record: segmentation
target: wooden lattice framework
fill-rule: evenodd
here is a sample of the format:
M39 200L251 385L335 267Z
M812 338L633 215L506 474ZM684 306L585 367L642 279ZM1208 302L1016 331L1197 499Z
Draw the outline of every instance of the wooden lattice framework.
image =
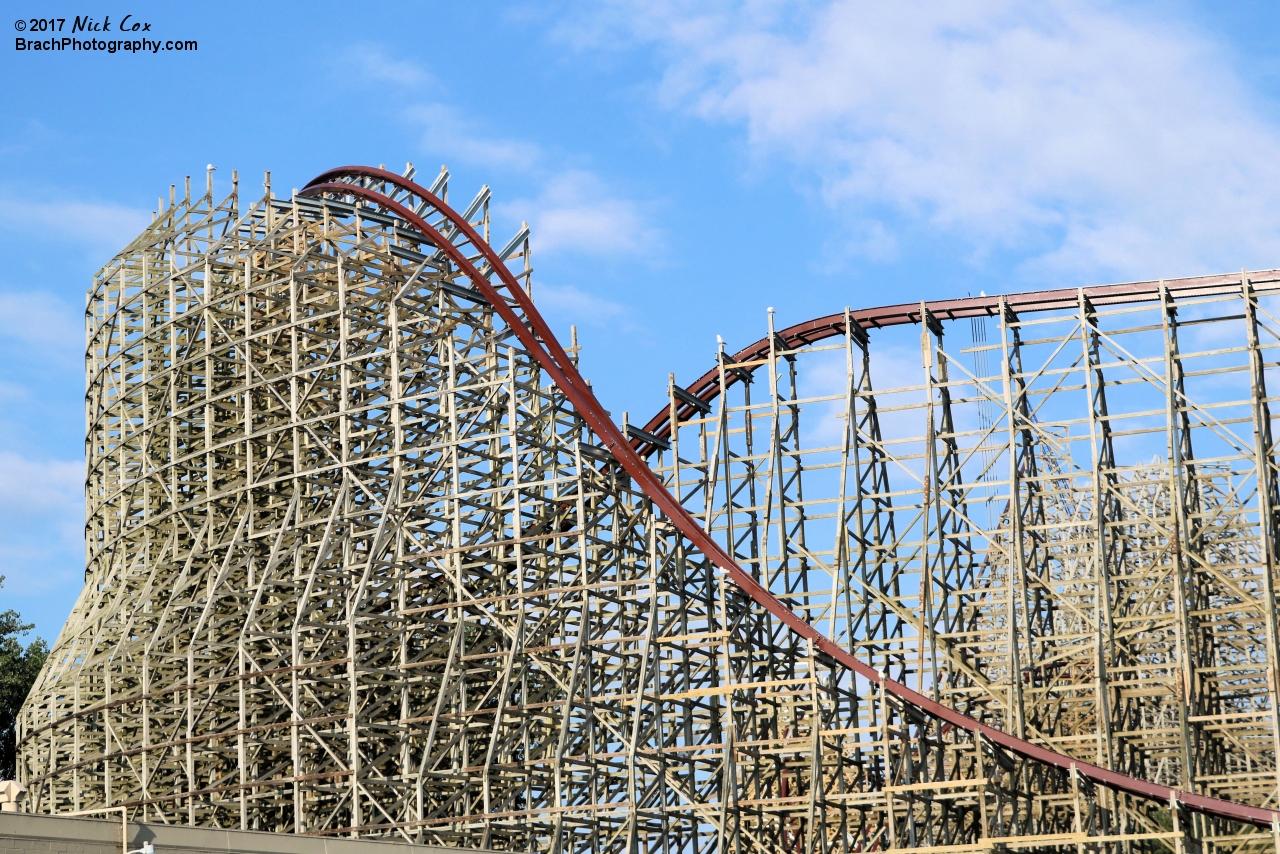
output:
M471 847L536 851L804 851L1055 849L1272 851L1280 842L1277 805L1276 466L1266 388L1280 345L1275 276L1160 290L1155 297L1021 311L995 300L999 333L920 305L908 347L871 349L873 331L846 312L834 333L802 339L773 331L743 359L722 353L710 377L686 390L671 383L669 408L643 428L607 425L560 349L532 320L528 231L490 249L487 187L459 214L447 206L447 172L426 189L378 170L337 170L290 198L175 194L150 227L96 277L88 308L88 560L85 587L20 720L20 775L37 812L78 812L116 806L143 820L312 834L381 836ZM969 346L951 344L957 325L970 326ZM665 504L660 478L684 507Z

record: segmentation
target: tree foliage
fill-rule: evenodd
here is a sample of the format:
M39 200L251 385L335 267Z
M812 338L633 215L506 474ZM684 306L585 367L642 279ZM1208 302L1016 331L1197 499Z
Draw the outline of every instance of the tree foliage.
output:
M18 637L28 633L34 626L22 622L18 613L12 610L0 612L0 780L14 778L16 768L16 722L20 708L40 672L48 653L48 647L43 639L37 638L24 647ZM5 578L0 575L0 587Z

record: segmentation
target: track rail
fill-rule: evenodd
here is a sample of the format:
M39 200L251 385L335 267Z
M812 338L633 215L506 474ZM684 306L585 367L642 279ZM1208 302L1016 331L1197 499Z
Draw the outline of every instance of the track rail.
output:
M776 342L781 349L795 349L846 333L846 320L864 330L920 323L924 312L942 321L976 317L999 317L1005 312L1076 310L1081 292L1094 306L1158 300L1163 287L1173 295L1189 296L1218 294L1237 291L1245 277L1260 290L1280 290L1280 270L1272 270L1109 285L1078 289L1065 289L884 306L828 315L793 325L776 333ZM719 369L714 367L683 390L707 404L721 394ZM766 358L770 352L770 339L763 338L725 358L728 363L750 363ZM642 429L663 440L670 438L672 427L670 407L664 407ZM681 421L698 412L690 403L678 402L675 416ZM646 458L658 448L651 443L633 439L632 445ZM725 374L724 388L741 381L737 371ZM748 364L737 369L750 373L760 366Z
M623 436L503 260L462 216L425 188L395 173L371 167L350 166L327 171L314 179L298 194L305 197L352 197L375 205L413 228L458 268L510 327L617 461L676 528L741 590L816 649L910 705L939 720L980 736L1018 755L1064 770L1073 769L1086 779L1119 791L1168 804L1175 802L1192 811L1271 829L1280 828L1280 812L1173 789L1075 759L1003 732L934 701L872 668L832 641L792 611L744 570L696 521L671 494L634 445ZM996 314L1006 305L1015 310L1065 308L1077 305L1078 290L894 306L850 315L862 328L919 322L922 309L946 318ZM779 335L795 347L845 332L845 315L840 313L786 329ZM1158 291L1160 282L1086 289L1086 296L1096 303L1133 300ZM1217 276L1162 283L1172 290L1219 290L1239 286L1239 277ZM711 372L689 389L700 396L709 392ZM394 187L399 201L365 182ZM735 361L749 359L759 343L735 355ZM449 236L427 221L437 215ZM470 260L472 256L484 258L484 272ZM645 428L663 429L657 418ZM1280 279L1280 270L1265 275Z

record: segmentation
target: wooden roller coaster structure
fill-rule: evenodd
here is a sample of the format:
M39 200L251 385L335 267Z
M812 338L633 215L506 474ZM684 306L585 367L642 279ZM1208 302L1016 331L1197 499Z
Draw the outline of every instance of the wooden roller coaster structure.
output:
M87 582L19 721L19 773L34 811L60 813L120 807L139 820L536 852L690 852L1049 851L1280 852L1277 607L1280 477L1268 388L1280 388L1280 271L851 310L775 331L717 363L642 427L614 423L533 304L528 230L493 249L486 187L461 212L449 206L447 171L427 187L381 168L347 167L322 174L297 194L251 202L174 191L151 225L95 277L87 306Z

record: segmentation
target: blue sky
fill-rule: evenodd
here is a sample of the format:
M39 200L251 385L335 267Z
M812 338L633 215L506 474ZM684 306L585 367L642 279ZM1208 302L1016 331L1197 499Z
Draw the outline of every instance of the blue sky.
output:
M619 2L596 4L384 4L370 9L337 3L97 4L76 8L6 2L12 39L19 16L131 15L152 25L151 38L198 40L196 52L149 55L17 52L11 40L0 51L0 540L0 609L15 607L51 641L73 603L82 581L83 295L95 271L143 225L168 186L215 163L220 189L237 168L246 191L269 169L280 193L337 164L415 164L423 175L449 165L455 197L492 185L499 240L528 220L533 230L535 298L559 332L578 323L585 371L609 408L643 422L662 403L668 371L687 383L709 366L718 333L734 348L761 337L769 305L783 325L853 306L1280 266L1280 12L1266 4L1027 3Z

